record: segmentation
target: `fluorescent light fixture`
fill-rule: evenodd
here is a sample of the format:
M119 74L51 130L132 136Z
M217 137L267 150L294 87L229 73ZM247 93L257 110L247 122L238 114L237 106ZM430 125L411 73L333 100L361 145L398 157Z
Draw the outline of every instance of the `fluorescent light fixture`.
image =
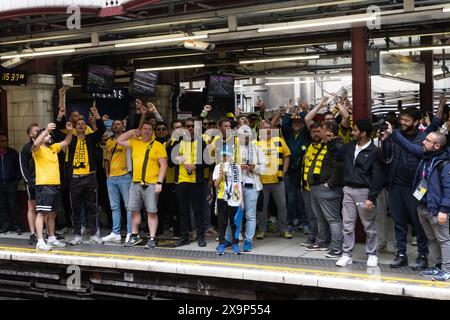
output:
M301 22L297 22L293 23L288 22L280 25L280 24L273 25L272 27L264 27L257 30L259 33L266 32L271 32L284 30L299 29L305 29L314 27L318 27L334 25L350 23L361 22L375 20L378 16L374 14L361 14L359 15L353 15L347 16L326 18L320 19L309 20Z
M400 53L416 51L424 51L435 50L450 49L450 45L445 45L441 46L434 46L420 47L400 48L394 49L390 49L385 51L381 51L381 54L396 53Z
M249 64L260 63L275 62L286 61L305 60L318 59L321 57L318 55L311 55L309 56L302 56L288 57L270 58L264 59L244 60L240 60L239 63L242 64Z
M170 66L164 67L146 68L139 69L135 70L138 72L147 71L155 71L168 70L181 69L198 68L206 66L203 64L191 64L193 65L188 65Z
M23 58L30 57L45 56L49 55L53 55L62 54L71 53L75 52L75 49L68 49L64 50L57 50L51 51L37 52L18 54L3 56L1 56L0 59L4 60L5 59Z
M341 0L339 1L332 1L323 3L304 5L294 6L290 7L273 9L265 10L261 12L274 12L287 11L301 9L315 8L325 6L339 5L353 3L365 2L367 0Z
M71 74L63 74L62 77L70 77L74 76L70 73Z
M446 4L443 8L443 12L450 12L450 4Z
M122 47L139 46L144 45L155 44L173 42L178 42L186 40L203 39L207 38L209 36L207 35L199 35L195 36L187 36L168 38L164 38L149 40L141 41L137 41L125 43L119 43L115 44L115 47Z
M314 83L316 81L312 80L306 80L304 81L295 81L283 82L279 82L265 83L266 86L285 85L294 84Z

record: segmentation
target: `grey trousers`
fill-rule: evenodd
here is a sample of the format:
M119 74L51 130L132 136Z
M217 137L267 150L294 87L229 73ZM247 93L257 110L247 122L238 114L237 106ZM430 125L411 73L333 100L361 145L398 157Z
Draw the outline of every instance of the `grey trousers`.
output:
M302 195L304 200L305 206L305 210L307 215L310 232L309 239L311 243L315 243L316 241L317 236L318 232L318 227L317 220L314 214L313 215L313 210L311 204L311 192L306 190L302 189Z
M376 201L376 208L375 206L376 214L376 220L378 236L379 241L379 245L386 245L387 247L388 242L392 243L393 239L392 236L394 233L393 223L392 219L388 215L388 192L385 187L379 194Z
M428 243L430 254L435 259L434 262L435 264L442 263L442 270L450 271L450 246L449 223L448 218L444 225L440 225L438 222L437 216L432 216L427 210L425 206L419 204L418 208L417 208L419 220L424 230L426 236L428 240Z
M357 208L356 203L364 203L366 202L369 191L368 189L357 189L346 186L343 190L344 193L342 213L343 219L343 234L344 238L343 251L343 255L352 256L352 252L355 242L355 228L358 214L360 218L366 234L366 253L374 255L376 254L378 243L378 238L375 220L376 214L376 210L372 209Z
M321 245L326 246L331 235L331 243L330 248L332 249L341 250L343 242L343 227L340 209L341 200L342 198L340 190L332 189L322 184L320 185L310 186L311 192L311 206L314 214L317 220L318 232L316 242Z
M278 221L278 228L280 232L288 231L287 214L286 202L285 185L284 181L279 183L265 184L263 186L263 195L264 199L263 204L263 210L259 213L258 218L258 229L262 231L266 232L267 228L267 212L271 193L277 207Z

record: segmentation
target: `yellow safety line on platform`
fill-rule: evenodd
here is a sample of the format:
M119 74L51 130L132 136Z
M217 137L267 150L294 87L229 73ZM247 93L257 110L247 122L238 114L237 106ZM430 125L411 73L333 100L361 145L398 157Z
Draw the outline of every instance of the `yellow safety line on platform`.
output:
M30 253L43 253L52 255L63 254L61 255L82 256L89 256L122 259L130 259L144 261L159 261L168 262L187 263L201 265L201 264L222 266L261 269L275 271L286 271L296 273L312 273L317 275L336 276L342 278L342 276L347 276L357 278L383 280L386 282L408 282L437 287L450 287L450 282L437 282L426 280L413 279L387 276L380 276L356 273L342 272L325 271L299 268L289 267L260 265L239 263L234 263L222 261L219 262L203 260L197 260L181 259L157 257L147 257L117 254L86 252L63 251L59 250L54 250L47 252L40 252L35 249L31 249L16 247L0 246L0 250L14 251L18 251Z

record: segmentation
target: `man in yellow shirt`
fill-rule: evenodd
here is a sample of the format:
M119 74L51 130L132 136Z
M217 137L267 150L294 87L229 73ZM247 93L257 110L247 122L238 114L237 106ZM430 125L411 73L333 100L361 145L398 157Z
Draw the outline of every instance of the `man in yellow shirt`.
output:
M82 243L81 228L81 209L84 204L90 229L90 242L100 244L104 241L97 235L98 229L97 194L98 188L96 176L97 164L97 145L99 144L106 129L97 109L93 106L90 110L96 120L97 130L91 134L86 135L86 122L82 119L78 120L76 126L77 135L74 138L68 148L68 173L70 181L70 195L72 211L72 219L74 227L74 237L70 242L71 245L76 245Z
M134 246L144 241L139 235L139 225L141 221L141 216L140 212L143 206L144 206L148 214L148 222L150 237L146 246L147 249L152 249L157 245L155 240L158 224L157 208L158 196L161 191L167 168L167 152L163 145L154 139L152 123L144 121L141 129L127 131L117 139L117 144L132 149L133 177L129 193L128 209L132 212L132 234L129 241L124 245L128 247Z
M52 137L50 132L56 129L56 124L52 123L48 124L46 129L40 131L35 139L32 147L33 157L35 162L36 180L36 209L37 213L36 222L36 229L38 240L35 249L47 251L54 247L65 247L65 244L56 239L55 232L55 227L56 211L61 202L60 197L60 185L61 183L59 165L57 153L70 144L72 139L72 125L69 121L65 126L69 133L61 143L56 143L52 144ZM43 232L44 220L47 224L48 242L46 244L43 238Z
M120 242L121 240L120 232L121 228L121 209L120 200L122 198L126 206L128 205L129 195L129 191L132 180L132 177L127 167L127 161L126 148L118 144L117 140L120 135L123 134L125 128L123 120L117 119L113 121L112 128L113 136L107 140L106 144L104 157L108 194L112 212L112 220L113 224L112 231L108 236L102 238L103 241L108 242ZM126 242L128 242L131 236L131 211L127 209L127 235Z
M263 193L264 199L263 206L263 210L260 214L258 221L259 230L256 235L256 239L264 239L265 234L267 227L267 211L269 203L270 195L272 195L277 206L278 224L278 228L281 233L281 237L288 239L292 239L292 235L288 230L287 215L285 185L283 179L289 166L289 162L291 153L284 139L278 136L279 131L271 128L269 120L262 120L260 130L260 139L257 144L264 154L268 162L260 178L263 185Z

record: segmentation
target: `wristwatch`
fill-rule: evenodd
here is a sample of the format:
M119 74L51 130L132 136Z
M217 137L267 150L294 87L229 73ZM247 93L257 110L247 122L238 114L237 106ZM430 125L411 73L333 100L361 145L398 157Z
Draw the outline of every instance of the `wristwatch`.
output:
M158 185L162 185L163 183L158 181L157 183Z

